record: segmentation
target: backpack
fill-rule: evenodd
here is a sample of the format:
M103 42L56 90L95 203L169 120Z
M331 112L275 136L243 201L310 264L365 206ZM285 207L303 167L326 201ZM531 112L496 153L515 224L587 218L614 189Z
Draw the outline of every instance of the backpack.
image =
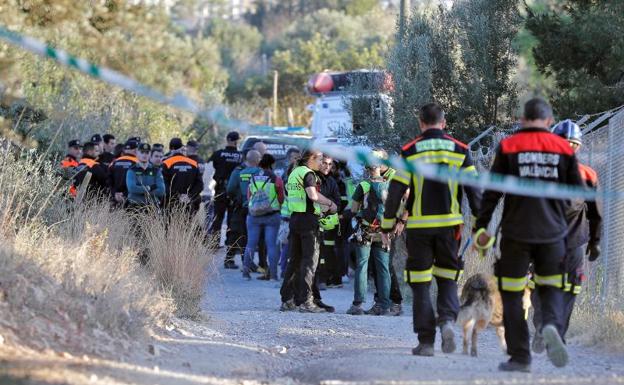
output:
M368 192L365 196L361 211L361 218L370 226L375 225L379 225L382 221L385 209L384 205L387 195L388 181L369 181L370 188Z
M266 179L260 188L256 185L255 176L251 176L251 182L256 189L256 191L250 196L249 203L249 214L253 216L261 216L272 212L276 210L272 206L274 199L270 199L267 193L264 189L270 178Z

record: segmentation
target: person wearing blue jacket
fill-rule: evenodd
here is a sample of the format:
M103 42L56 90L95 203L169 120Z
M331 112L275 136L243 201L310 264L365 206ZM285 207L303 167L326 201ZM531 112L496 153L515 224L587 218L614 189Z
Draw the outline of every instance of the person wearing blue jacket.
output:
M151 147L148 143L142 143L139 147L137 156L138 162L129 169L126 176L126 183L128 191L128 200L130 208L143 208L152 205L159 206L165 194L165 184L161 170L149 163Z

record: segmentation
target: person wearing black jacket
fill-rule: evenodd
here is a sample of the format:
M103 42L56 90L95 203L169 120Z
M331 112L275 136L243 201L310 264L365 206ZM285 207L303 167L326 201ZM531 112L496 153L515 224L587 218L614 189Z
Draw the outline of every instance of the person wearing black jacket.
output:
M114 135L110 134L106 134L102 136L103 142L103 152L100 153L98 157L98 162L106 166L107 167L115 160L114 151L116 144L116 140Z
M89 181L85 191L87 196L103 196L108 193L107 172L106 167L101 164L96 160L98 154L96 144L91 142L83 144L83 155L76 169L76 173L74 177L73 183L76 189L80 189L80 187L84 181L86 176L90 174Z
M136 153L139 143L133 140L129 140L124 144L122 156L118 157L109 165L108 180L112 201L121 206L125 205L128 194L126 183L126 174L128 169L137 163Z
M322 302L320 290L326 290L328 274L336 274L337 256L335 250L335 243L338 231L339 211L321 219L320 221L322 232L319 238L320 245L319 246L320 252L318 265L316 269L315 284L313 287L313 295L315 304L329 312L334 312L335 308ZM321 165L320 172L317 173L321 182L320 190L322 195L333 201L337 208L341 205L341 197L339 188L337 183L331 175L331 171L333 166L333 159L327 155L324 155ZM326 227L324 223L330 224Z
M398 171L392 176L385 205L384 217L381 224L382 242L386 247L390 247L390 238L398 234L404 224L406 229L407 260L404 275L413 292L413 325L420 344L411 353L420 356L433 356L437 324L440 328L443 353L452 353L455 349L453 325L459 311L459 303L457 282L463 272L463 261L458 255L464 218L461 208L462 197L465 192L473 215L478 213L481 195L478 190L454 182L442 183L425 179L404 169ZM434 102L421 107L419 115L419 123L422 134L402 148L401 156L408 161L418 161L440 166L456 168L467 174L476 174L476 169L472 162L468 146L445 133L446 122L442 108ZM437 299L437 319L431 302L430 287L434 276L438 288ZM401 216L400 209L405 193L409 188L409 194L405 206L409 214L406 224Z
M228 199L226 192L228 181L234 169L243 162L243 157L242 152L238 150L237 146L240 136L238 132L234 131L227 134L227 144L225 148L220 150L215 151L207 161L207 163L212 162L215 172L213 178L216 183L215 187L214 206L214 217L211 227L209 231L213 234L220 234L222 225L226 212L229 218L232 214L232 206ZM233 261L228 263L233 266Z
M600 256L600 243L602 223L601 206L595 201L586 201L582 199L571 200L566 213L568 225L568 233L566 237L566 251L565 266L567 279L564 288L563 340L568 329L576 298L580 292L584 276L584 258L587 254L590 263L594 261ZM553 133L560 136L568 141L576 153L582 146L582 135L580 127L570 120L565 120L553 127ZM542 325L542 317L537 290L532 290L531 300L534 310L533 322L536 330L532 345L533 352L540 353L545 349L544 341L540 332ZM587 188L595 190L598 186L598 174L590 167L579 163L580 176Z
M173 138L170 143L171 155L163 161L162 170L166 188L165 203L165 207L171 209L173 206L178 205L189 208L191 214L197 213L201 202L200 194L203 189L203 182L198 163L183 154L183 148L182 141L178 138Z
M528 197L495 191L489 190L484 193L481 210L476 223L475 246L483 249L492 244L493 238L485 231L502 196L505 204L500 227L502 236L500 246L501 256L495 265L495 274L498 280L503 304L503 315L507 348L510 360L499 365L500 371L530 371L531 357L529 345L529 331L523 308L522 297L528 282L527 276L530 263L534 264L534 279L540 300L543 325L541 330L550 361L557 367L564 367L568 361L567 349L562 339L564 332L564 315L563 292L565 271L564 264L568 226L566 215L569 205L568 201L548 198ZM525 104L520 130L500 142L491 171L500 174L572 185L582 185L578 164L574 151L566 140L550 132L549 128L553 122L552 108L543 100L536 97Z

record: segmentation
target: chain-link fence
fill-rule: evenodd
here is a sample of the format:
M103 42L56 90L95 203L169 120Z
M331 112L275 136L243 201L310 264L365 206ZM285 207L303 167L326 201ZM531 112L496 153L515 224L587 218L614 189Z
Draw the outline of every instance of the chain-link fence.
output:
M586 303L608 305L617 309L624 309L624 202L620 199L607 199L600 204L603 208L602 254L599 260L593 263L586 262L585 269L587 279L579 302ZM579 122L583 129L583 145L578 155L580 162L593 168L599 175L600 188L605 191L624 191L624 108L619 108L599 115L583 117ZM488 132L470 143L473 160L479 171L489 170L499 141L509 135L514 129L504 129L490 128ZM466 277L476 272L492 272L492 266L499 253L498 244L485 259L480 259L473 250L466 250ZM502 209L501 204L493 217L490 230L494 232L498 226ZM470 236L471 220L467 218L464 239ZM464 199L464 213L470 212Z

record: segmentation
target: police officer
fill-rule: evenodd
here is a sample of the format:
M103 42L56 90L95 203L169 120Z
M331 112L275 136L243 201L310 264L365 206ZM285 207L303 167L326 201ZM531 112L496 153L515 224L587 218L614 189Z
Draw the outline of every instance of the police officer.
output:
M231 215L228 220L228 231L226 243L230 246L226 254L226 269L233 263L235 254L239 253L243 255L245 246L247 243L247 230L248 198L247 193L250 181L252 176L260 173L259 163L261 159L261 155L255 150L250 150L246 155L245 162L233 171L228 182L226 192L232 206ZM249 270L256 272L258 267L252 261L245 266Z
M203 189L203 182L198 163L194 160L184 155L183 142L178 138L173 138L170 142L169 146L170 150L170 156L163 161L162 171L166 187L165 206L171 208L176 205L180 205L189 209L191 214L198 212L201 201L200 194Z
M163 148L161 147L156 147L156 145L152 145L151 149L151 153L149 161L151 165L159 169L162 167L164 154L163 152Z
M243 162L243 158L242 153L238 150L237 146L240 136L238 132L233 131L228 133L226 138L227 144L225 148L214 152L206 162L212 162L215 171L213 177L215 182L214 193L214 217L209 231L213 234L220 234L226 211L231 218L232 213L232 208L228 199L226 192L228 181L234 169ZM227 257L224 263L226 268L234 269L238 268L233 259Z
M459 310L459 300L457 294L457 282L462 272L464 262L457 258L463 217L461 210L462 194L457 182L441 183L428 180L404 170L398 170L391 180L382 223L382 242L387 246L390 241L389 233L396 229L396 223L403 220L397 217L404 193L410 188L406 207L410 214L406 226L407 230L406 239L408 257L406 263L405 277L413 292L413 318L414 330L418 336L419 344L411 353L421 356L433 356L437 322L440 327L443 353L450 353L456 350L452 326ZM402 148L402 157L409 160L424 162L461 169L465 172L476 172L467 146L453 138L445 132L446 122L442 108L434 102L421 107L419 115L419 123L422 134ZM473 214L478 212L480 193L470 188L464 187ZM434 276L438 288L437 301L437 321L434 313L429 290Z
M289 176L286 188L288 197L288 204L291 212L289 241L290 259L280 293L282 301L280 311L291 311L296 309L298 304L299 311L317 313L326 311L315 304L312 293L315 280L315 272L319 259L319 220L323 214L329 215L337 212L337 204L320 193L321 182L316 173L320 170L323 154L319 151L308 149L302 155L298 167L293 170Z
M249 206L247 218L247 243L244 256L243 278L250 280L250 267L261 236L264 235L269 261L269 267L265 275L257 278L264 280L278 280L278 268L279 250L276 240L280 224L280 211L284 198L284 186L281 178L274 174L275 157L266 153L259 162L260 171L251 175L248 185Z
M134 228L138 239L142 240L145 236L144 230L145 222L140 220L140 215L149 212L150 208L157 208L164 198L165 192L165 185L161 170L149 163L151 147L148 143L142 143L138 145L137 158L137 162L129 168L126 174L126 184L128 191L128 203L127 208L132 215L131 217L135 222ZM147 249L143 248L139 253L139 261L145 265L148 261L148 256ZM139 244L144 244L147 242L139 242Z
M339 220L340 191L336 182L330 174L333 166L333 159L325 154L321 163L321 167L317 175L320 181L320 191L322 195L330 199L336 205L336 212L324 215L319 221L319 227L320 231L319 238L319 261L316 269L315 282L313 289L314 304L330 313L335 312L335 308L324 303L321 297L320 290L326 290L327 286L327 278L331 271L335 270L336 259L335 246L335 241L338 230Z
M88 142L83 145L83 155L76 169L76 172L73 183L76 189L80 188L86 176L90 174L89 181L84 194L91 196L104 196L108 191L107 172L107 168L96 160L98 156L98 147L96 143Z
M99 134L94 134L89 141L95 145L97 150L98 156L104 152L104 148L102 136Z
M280 255L280 262L279 262L281 273L281 278L284 278L288 260L288 241L289 229L290 211L287 202L287 195L281 209L281 220L280 229L278 235L278 240L281 246ZM292 147L288 149L286 156L288 161L288 167L282 176L285 186L289 175L296 166L301 156L300 150L296 147Z
M390 249L390 261L389 265L390 281L390 296L391 304L389 312L390 315L398 316L403 313L402 306L403 299L398 278L397 278L393 262L396 251L396 247L395 245L398 240L397 238L402 234L402 229L394 233L395 237L392 241L392 246ZM384 164L379 166L381 175L384 181L389 182L397 171ZM377 261L374 257L369 260L369 271L370 275L375 276L376 266ZM376 149L375 151L383 159L388 159L388 155L386 151L382 149ZM375 314L380 312L379 306L374 307L365 313L367 314ZM378 304L378 291L375 292L375 304ZM399 222L395 230L404 225ZM409 194L409 191L406 191L405 200ZM403 211L404 206L399 210Z
M561 338L565 339L576 298L580 291L584 278L583 259L586 254L590 262L595 261L600 255L600 242L602 223L601 207L594 201L585 201L581 199L571 201L566 213L568 225L568 233L566 237L566 252L565 265L567 277L564 288L563 334ZM582 135L580 127L570 120L564 120L556 125L553 129L553 133L567 140L574 151L578 153L582 144ZM535 310L533 320L536 331L532 346L534 352L541 353L545 348L541 333L542 321L541 306L539 306L539 297L534 289L531 298L532 304ZM579 172L584 184L589 188L595 190L598 186L598 175L592 168L579 162Z
M106 134L102 136L103 146L103 150L98 157L98 162L102 164L107 167L112 163L115 158L114 153L115 148L116 144L116 139L114 135L110 134Z
M114 203L119 206L123 206L125 204L127 196L126 176L127 170L137 162L136 153L139 143L133 140L128 140L124 146L122 155L116 159L109 165L108 184L111 192L111 196Z
M510 360L499 365L500 371L530 371L531 358L529 344L529 332L522 304L522 297L527 284L527 276L530 262L534 264L534 278L541 305L543 324L541 331L550 360L557 367L565 366L568 361L568 354L562 339L564 332L564 306L563 302L565 239L568 229L566 218L567 201L546 198L517 196L509 193L504 195L504 208L500 227L502 236L500 246L501 256L495 265L495 275L497 276L503 304L503 315L507 348ZM537 98L528 101L525 105L520 130L500 142L491 171L500 174L567 184L581 185L579 167L573 150L566 140L550 132L549 128L553 122L552 108L542 99ZM482 208L476 223L478 229L475 242L477 247L484 248L491 245L493 238L485 231L503 193L495 191L485 191L483 199Z
M366 167L370 177L358 185L353 196L352 210L357 213L358 228L355 236L356 248L356 266L354 292L354 302L346 314L357 315L367 314L374 315L388 315L390 310L390 274L389 270L390 258L389 248L382 244L380 229L380 223L383 218L384 206L383 196L387 195L388 181L381 176L381 167L377 165L370 165ZM371 309L365 312L361 306L367 296L368 268L369 259L376 259L374 271L377 293L375 303ZM381 158L385 156L379 152L373 152L374 156Z
M150 205L159 206L165 195L165 184L161 169L150 162L150 156L153 156L152 149L150 145L146 143L141 143L138 148L137 157L137 162L129 168L126 177L126 184L128 191L128 200L129 208L136 209L141 209Z
M351 210L352 201L352 197L357 187L346 162L339 161L337 164L336 177L341 195L340 216L340 231L337 237L336 246L336 252L340 260L342 273L339 281L337 280L330 286L335 287L342 287L342 276L348 276L352 250L351 244L348 240L352 233L351 221L354 215Z

